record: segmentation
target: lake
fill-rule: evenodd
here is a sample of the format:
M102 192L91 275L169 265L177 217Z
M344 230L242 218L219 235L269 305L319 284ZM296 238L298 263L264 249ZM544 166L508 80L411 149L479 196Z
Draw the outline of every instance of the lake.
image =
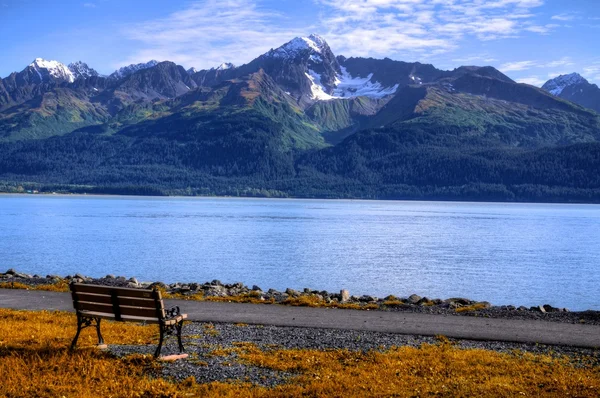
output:
M227 198L162 198L136 197L0 195L0 270L11 268L31 274L81 274L98 277L110 274L134 277L141 281L202 282L218 279L225 283L241 282L266 289L305 288L334 291L346 288L354 295L371 294L381 297L390 294L404 297L414 293L432 298L466 297L495 304L534 305L549 304L574 310L600 309L600 205L521 204L388 201L235 199Z

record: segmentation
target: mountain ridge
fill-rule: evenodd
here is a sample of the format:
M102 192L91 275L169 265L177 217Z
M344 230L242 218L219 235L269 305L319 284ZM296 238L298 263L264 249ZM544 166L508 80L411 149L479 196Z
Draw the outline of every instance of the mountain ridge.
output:
M432 65L383 59L336 56L322 37L313 35L293 39L239 67L227 63L205 70L188 69L169 61L143 63L124 67L109 76L101 76L83 62L73 63L68 75L61 66L43 60L0 81L0 181L31 181L38 184L95 185L111 190L127 186L176 193L190 185L190 192L230 193L269 190L282 195L331 197L430 198L458 197L473 190L500 200L526 200L543 194L555 198L588 198L596 195L600 182L587 168L599 164L600 115L586 107L533 86L518 83L491 66L463 66L447 72ZM526 174L521 168L533 168Z

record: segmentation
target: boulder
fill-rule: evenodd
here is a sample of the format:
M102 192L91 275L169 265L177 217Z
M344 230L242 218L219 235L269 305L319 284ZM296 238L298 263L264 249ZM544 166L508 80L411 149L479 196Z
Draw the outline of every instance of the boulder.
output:
M360 303L361 302L366 303L376 301L376 298L372 296L366 295L364 295L359 298Z
M342 289L340 292L340 297L341 295L340 301L343 303L348 302L350 299L350 294L348 290L346 289Z
M422 301L422 297L418 295L414 294L413 294L408 297L408 299L409 303L413 304L417 304L421 299Z
M252 288L253 291L257 291L261 292L262 290L259 286L255 285L253 285Z

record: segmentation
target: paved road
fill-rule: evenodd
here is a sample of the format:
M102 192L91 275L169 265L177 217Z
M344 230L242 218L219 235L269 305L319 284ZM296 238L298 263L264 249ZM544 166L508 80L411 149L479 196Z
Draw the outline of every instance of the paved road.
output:
M595 348L600 347L600 326L578 325L540 321L513 320L394 312L349 310L245 304L167 300L169 306L179 305L192 321L201 321L274 325L279 326L312 327L370 331L431 336L440 335L456 338L543 344ZM43 309L73 311L69 293L0 289L0 307L19 309L38 310Z

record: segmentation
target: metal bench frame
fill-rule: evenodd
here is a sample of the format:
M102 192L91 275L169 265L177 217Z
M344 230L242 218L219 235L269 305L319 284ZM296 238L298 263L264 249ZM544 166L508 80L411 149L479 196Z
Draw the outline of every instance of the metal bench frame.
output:
M188 314L181 314L179 307L166 310L159 290L121 288L98 285L71 283L70 288L77 319L77 331L70 347L72 351L75 347L82 329L94 326L96 330L99 346L105 345L101 332L101 320L106 319L123 322L155 323L159 325L160 336L158 345L154 354L154 358L159 358L163 343L166 336L176 335L180 354L185 351L181 339L182 325Z

